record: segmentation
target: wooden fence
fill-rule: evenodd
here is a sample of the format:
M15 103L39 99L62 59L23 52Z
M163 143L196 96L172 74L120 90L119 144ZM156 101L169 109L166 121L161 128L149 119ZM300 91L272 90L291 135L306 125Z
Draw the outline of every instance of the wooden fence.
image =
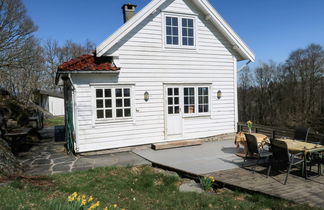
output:
M279 138L284 137L293 138L294 136L295 131L294 129L280 128L276 127L266 126L255 124L253 124L252 128L252 132L265 134L266 135L271 138ZM309 142L318 142L322 139L324 139L324 134L323 134L312 132L312 130L310 130L307 140ZM248 128L246 124L241 122L242 123L238 123L238 131L248 132Z

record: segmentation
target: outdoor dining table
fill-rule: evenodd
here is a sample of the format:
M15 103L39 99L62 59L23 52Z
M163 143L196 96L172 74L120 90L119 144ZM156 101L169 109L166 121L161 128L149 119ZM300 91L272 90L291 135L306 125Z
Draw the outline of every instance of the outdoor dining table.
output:
M235 142L234 142L238 149L240 144L244 146L244 154L247 154L248 152L248 148L247 146L245 134L242 131L235 136ZM270 140L269 139L266 135L259 133L250 133L250 134L255 136L257 140L258 146L261 149L263 149L265 145L270 144Z
M324 152L324 146L316 144L304 142L292 139L280 138L276 140L278 140L286 142L288 149L288 151L292 154L296 154L301 152L303 153L304 163L305 178L307 178L307 172L306 174L307 164L307 159L310 158L312 153L323 152Z

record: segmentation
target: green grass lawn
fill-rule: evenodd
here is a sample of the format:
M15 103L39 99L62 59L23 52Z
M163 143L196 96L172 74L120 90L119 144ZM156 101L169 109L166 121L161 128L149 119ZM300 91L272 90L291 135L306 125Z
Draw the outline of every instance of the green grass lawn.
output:
M64 116L56 116L49 118L45 118L44 121L44 127L54 126L63 125L64 125L65 121L64 123Z
M241 192L235 192L227 190L219 190L215 193L206 192L201 194L193 193L183 193L178 191L178 187L183 180L175 176L170 176L155 172L153 168L148 166L142 167L122 167L118 168L110 167L86 171L55 175L42 178L16 180L9 185L0 187L0 209L67 209L67 198L74 192L93 196L96 201L100 201L100 206L96 209L102 209L106 206L117 204L120 208L131 209L178 209L182 210L191 209L293 209L310 209L310 207L299 205L286 201L265 196L258 194L249 194Z

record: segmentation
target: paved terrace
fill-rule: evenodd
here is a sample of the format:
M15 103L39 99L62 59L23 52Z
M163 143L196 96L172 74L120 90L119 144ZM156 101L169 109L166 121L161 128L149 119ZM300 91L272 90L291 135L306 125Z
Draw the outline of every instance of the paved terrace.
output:
M287 185L283 185L285 173L274 173L267 179L265 175L265 168L260 166L254 174L247 168L240 168L242 159L235 155L236 149L233 143L233 139L216 142L207 142L202 145L156 151L149 149L136 149L129 151L99 155L83 156L72 156L66 155L63 145L61 129L47 128L41 134L43 138L40 144L32 147L28 152L20 153L19 158L27 170L27 174L34 175L46 175L65 172L69 172L92 169L97 167L112 166L125 166L149 164L153 163L173 170L188 173L192 175L199 175L214 176L216 180L221 182L228 186L245 189L251 191L259 192L301 203L305 203L320 207L324 207L324 176L316 177L306 180L294 172L289 176Z

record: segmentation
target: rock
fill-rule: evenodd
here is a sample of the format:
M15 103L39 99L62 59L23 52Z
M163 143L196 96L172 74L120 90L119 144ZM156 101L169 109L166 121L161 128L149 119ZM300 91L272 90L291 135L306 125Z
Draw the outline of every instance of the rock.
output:
M173 172L175 171L164 170L160 168L154 168L154 170L155 172L163 174L169 176L175 176L179 178L181 177L177 174L179 173Z
M12 154L11 149L8 145L4 140L0 138L0 176L4 176L8 177L22 174L23 170L21 165L14 155Z
M184 183L180 185L179 190L181 192L192 192L201 193L205 191L201 188L200 184L195 182L194 180L190 180L190 181Z

